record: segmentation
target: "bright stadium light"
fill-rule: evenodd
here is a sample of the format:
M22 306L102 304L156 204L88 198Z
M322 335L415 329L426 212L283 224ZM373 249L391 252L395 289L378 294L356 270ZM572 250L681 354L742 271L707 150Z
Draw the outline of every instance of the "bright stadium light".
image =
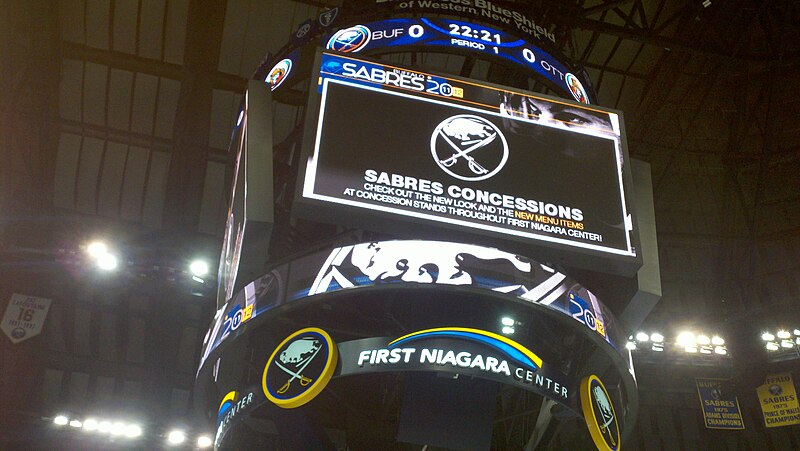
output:
M715 353L718 354L723 355L727 355L727 350L725 347L721 346L716 346L714 350Z
M773 341L775 338L775 336L769 332L763 332L761 336L762 340L767 341Z
M661 343L653 342L651 349L656 352L663 352L664 350L664 348L663 343Z
M626 349L631 350L636 350L636 343L631 341L628 341L626 344Z
M800 336L800 329L794 329L793 332L794 335L796 336Z
M102 421L98 423L97 431L101 433L106 433L110 432L112 425L109 421Z
M184 432L180 430L174 430L169 433L167 439L170 444L175 445L181 444L185 441L186 437Z
M778 344L774 342L770 342L766 343L766 349L770 351L777 351L779 348Z
M501 324L504 326L508 326L510 327L515 325L515 321L513 318L509 317L503 317L501 320Z
M53 421L55 425L62 426L67 425L69 421L67 417L63 415L59 415L55 417Z
M134 438L138 437L142 435L142 429L140 426L135 424L126 425L124 434L128 437L130 438Z
M191 273L193 276L202 277L208 274L210 268L207 262L202 260L196 260L192 261L189 268Z
M69 426L76 428L80 428L84 425L83 424L81 421L77 420L72 420L69 422Z
M512 334L516 331L515 330L513 327L505 326L502 329L502 333L508 335Z
M696 353L698 352L698 348L695 346L687 346L686 345L685 350L687 353Z
M721 346L725 344L725 340L718 336L713 336L711 340L711 343L716 346Z
M91 418L84 420L83 426L84 430L89 431L94 431L98 429L98 424L97 420Z
M636 341L639 342L647 342L649 339L649 337L647 333L643 332L638 332L636 335Z
M213 445L213 441L212 440L209 436L205 435L202 435L197 438L197 447L202 449L211 447Z
M792 348L794 345L794 343L790 340L781 340L781 347L786 348Z
M116 422L111 425L111 426L109 431L111 435L117 436L125 434L127 428L126 424L120 422Z
M701 345L706 345L710 344L711 341L709 337L701 334L702 335L697 336L697 343Z
M655 343L663 343L664 341L664 337L662 334L658 333L653 333L650 335L650 339Z
M109 253L106 253L101 255L97 258L96 262L99 268L106 271L110 271L116 269L117 265L117 260L115 256Z
M782 330L777 332L777 337L781 339L787 339L791 337L791 335L788 331L784 330Z
M86 250L89 255L94 258L99 258L100 256L108 253L108 249L106 244L101 241L94 241L87 245Z
M676 340L678 345L684 347L688 347L692 346L696 344L696 339L694 333L686 331L679 334Z

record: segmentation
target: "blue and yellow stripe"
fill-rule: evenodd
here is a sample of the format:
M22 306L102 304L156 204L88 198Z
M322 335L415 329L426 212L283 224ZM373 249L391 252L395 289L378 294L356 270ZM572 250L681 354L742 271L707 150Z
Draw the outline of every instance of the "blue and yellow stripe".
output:
M457 327L443 327L423 330L411 333L398 338L390 342L388 346L390 348L421 339L440 338L451 338L468 340L489 346L498 350L510 358L525 366L531 367L537 369L542 367L542 359L525 347L507 337L490 332L478 329Z

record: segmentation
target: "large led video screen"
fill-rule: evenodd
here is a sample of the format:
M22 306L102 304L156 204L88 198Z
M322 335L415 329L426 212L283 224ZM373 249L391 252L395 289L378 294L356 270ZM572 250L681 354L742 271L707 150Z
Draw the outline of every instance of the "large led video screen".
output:
M627 188L628 180L621 116L616 112L476 82L430 74L335 54L321 53L316 88L319 97L311 96L306 138L306 165L299 179L297 202L301 215L326 220L358 223L366 215L383 220L393 230L400 224L421 223L531 243L636 259L636 238Z

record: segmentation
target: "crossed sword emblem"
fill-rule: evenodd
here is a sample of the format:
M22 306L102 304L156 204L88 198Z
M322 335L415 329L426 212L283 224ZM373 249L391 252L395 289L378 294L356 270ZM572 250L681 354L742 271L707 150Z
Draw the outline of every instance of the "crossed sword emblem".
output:
M296 379L300 379L300 385L305 387L314 380L302 375L302 373L309 364L319 352L320 348L318 348L308 357L302 360L298 367L297 371L293 371L286 367L276 360L273 361L279 368L291 376L292 376L284 385L277 390L277 393L282 394L286 392L290 387L291 383Z
M444 132L440 130L439 133L452 148L455 152L453 155L445 159L438 161L446 167L450 167L456 163L459 158L463 157L468 161L468 166L472 172L478 175L482 175L490 172L477 162L469 153L470 153L493 142L497 135L496 132L484 139L478 140L464 141L462 144L470 146L464 149L460 149Z

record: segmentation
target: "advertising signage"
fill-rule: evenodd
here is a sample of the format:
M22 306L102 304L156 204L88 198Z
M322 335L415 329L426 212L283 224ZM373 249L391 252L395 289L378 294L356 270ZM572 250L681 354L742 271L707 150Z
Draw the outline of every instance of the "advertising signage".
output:
M359 226L366 219L380 222L381 230L399 230L403 224L420 223L494 237L636 262L636 237L627 190L629 183L621 117L614 112L454 78L444 77L323 52L319 65L318 104L311 95L305 139L306 165L298 183L296 209L301 216Z

